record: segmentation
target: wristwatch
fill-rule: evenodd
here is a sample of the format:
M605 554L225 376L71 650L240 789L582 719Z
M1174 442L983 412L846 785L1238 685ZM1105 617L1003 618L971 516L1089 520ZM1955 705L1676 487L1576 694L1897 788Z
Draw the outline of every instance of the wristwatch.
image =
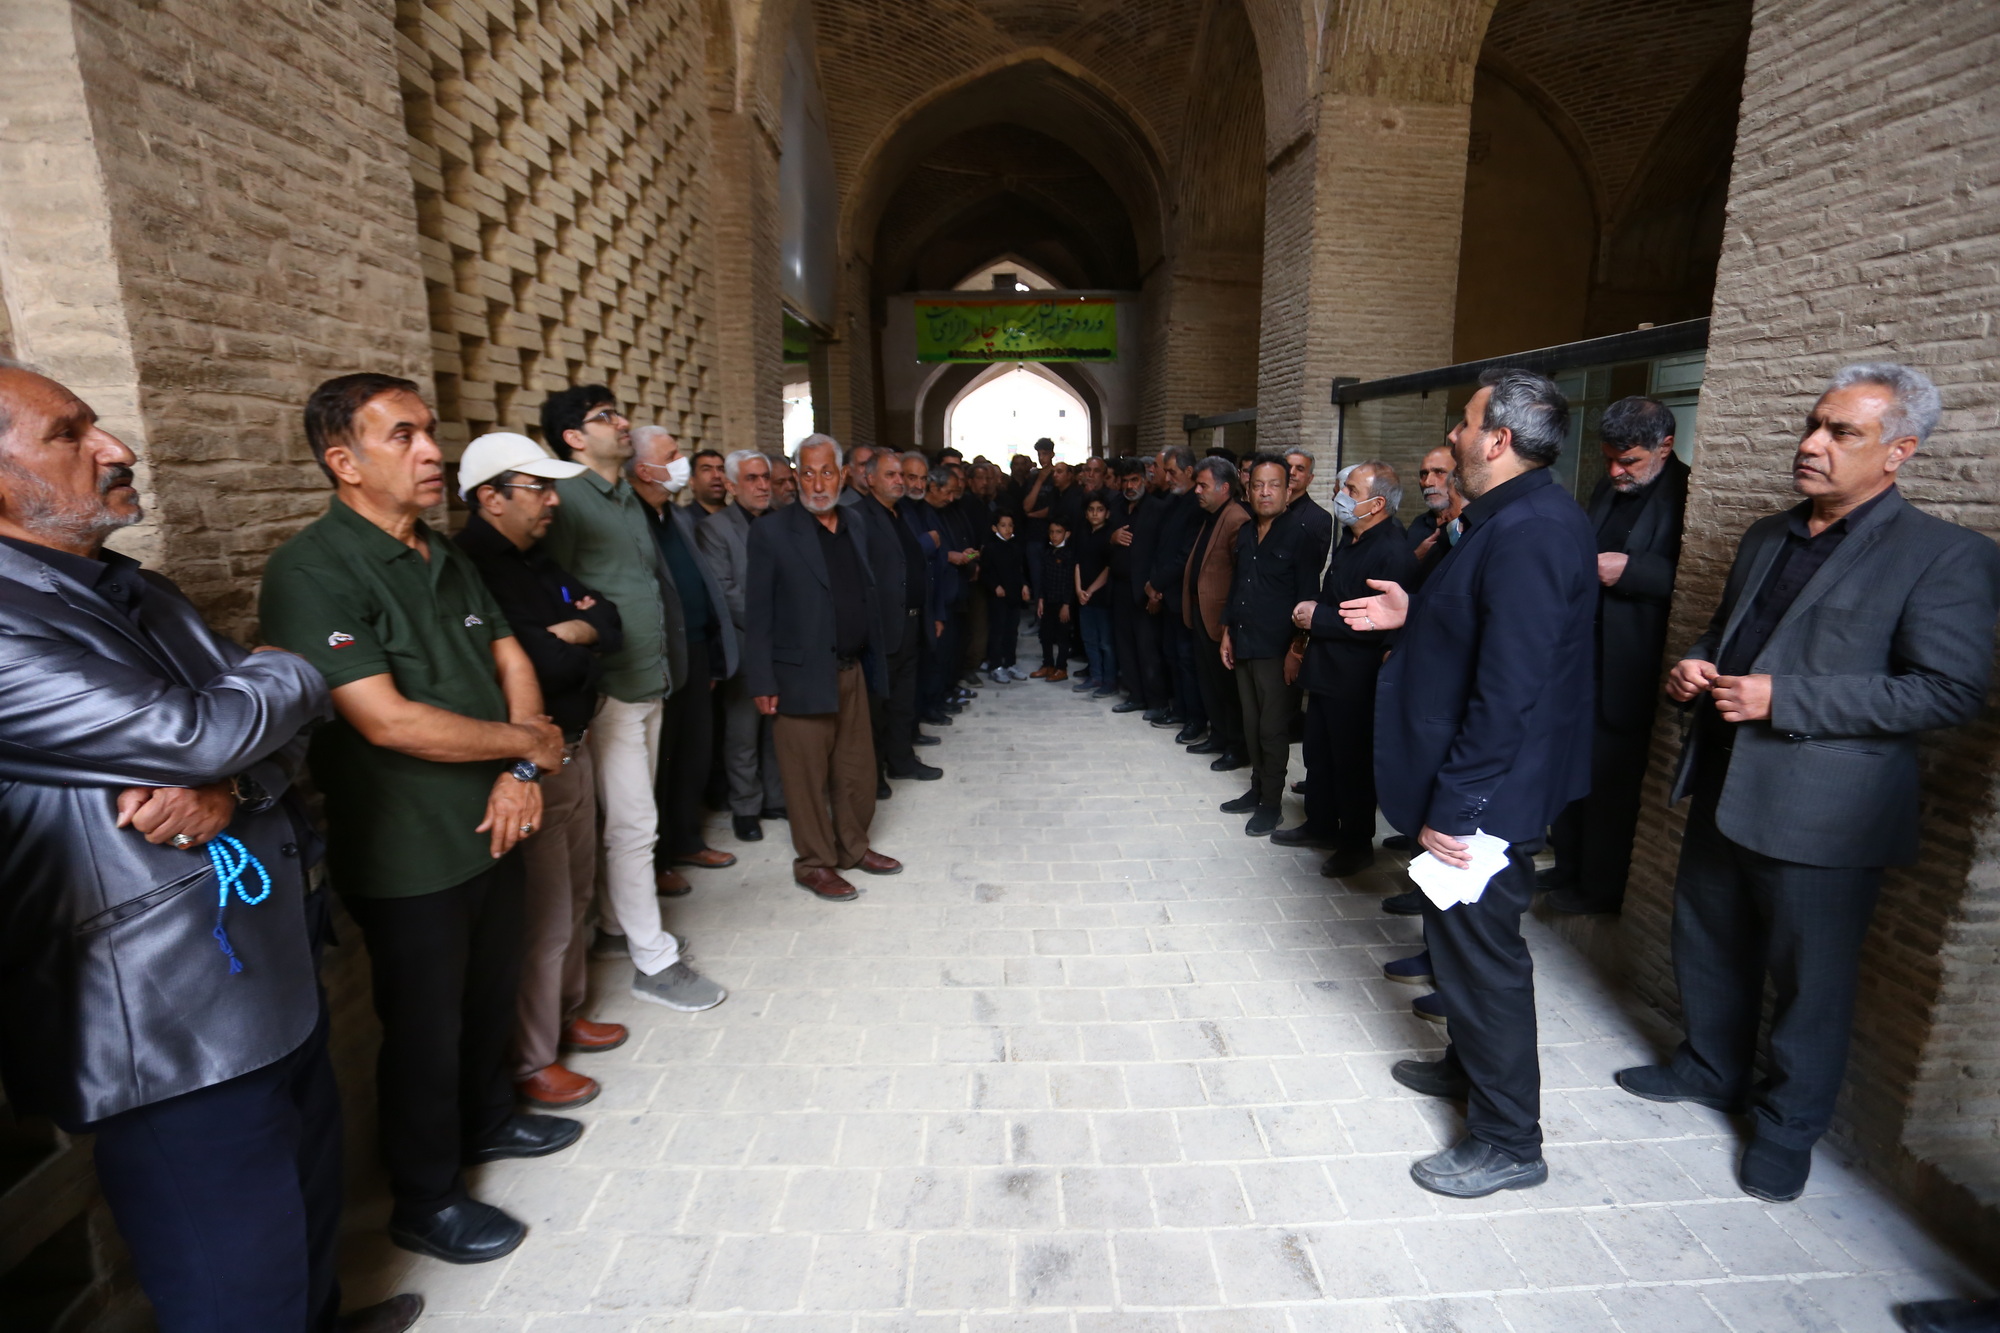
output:
M274 798L256 779L244 772L229 779L231 792L240 807L252 814L261 813L274 804Z
M514 778L523 782L538 783L543 774L543 770L530 760L523 759L515 762L511 767L509 771Z

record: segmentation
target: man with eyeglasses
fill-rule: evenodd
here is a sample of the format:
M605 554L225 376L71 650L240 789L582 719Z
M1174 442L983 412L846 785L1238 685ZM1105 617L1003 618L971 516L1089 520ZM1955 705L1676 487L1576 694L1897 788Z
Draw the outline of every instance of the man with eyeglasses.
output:
M557 483L561 503L543 544L551 558L618 605L624 632L624 647L603 657L602 697L587 733L604 825L603 896L610 906L609 936L622 935L634 966L632 993L641 1000L687 1011L712 1008L726 993L680 960L680 942L665 929L656 895L679 897L690 890L683 875L654 869L659 822L655 793L665 695L688 674L682 610L649 522L647 506L623 473L633 452L631 426L606 386L584 384L552 394L540 410L544 439L559 456L584 463L588 471Z

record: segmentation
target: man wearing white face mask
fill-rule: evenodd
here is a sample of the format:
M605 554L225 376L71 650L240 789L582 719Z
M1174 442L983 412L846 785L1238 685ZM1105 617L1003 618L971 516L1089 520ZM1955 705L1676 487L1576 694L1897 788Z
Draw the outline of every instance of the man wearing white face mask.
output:
M558 455L586 464L588 472L557 483L561 503L543 544L553 560L620 607L625 647L602 658L601 701L587 731L604 823L604 897L611 920L600 922L609 937L622 936L634 964L633 993L637 998L683 1010L706 1009L722 1002L724 991L680 961L680 942L664 928L657 896L679 897L690 891L687 879L671 869L656 871L654 863L660 823L654 797L665 696L690 685L683 607L649 522L647 506L622 471L633 454L632 429L607 387L591 384L562 390L544 403L541 414L545 441ZM672 481L674 469L668 463L663 481Z
M1357 873L1374 862L1375 796L1372 759L1376 680L1389 637L1385 632L1349 629L1337 610L1342 601L1370 594L1369 579L1412 585L1417 566L1396 513L1402 498L1401 482L1389 464L1370 460L1342 472L1334 500L1334 517L1341 527L1316 600L1300 602L1293 610L1293 624L1311 635L1299 682L1309 694L1303 752L1306 769L1305 823L1272 834L1275 845L1326 847L1332 852L1321 873L1336 878Z

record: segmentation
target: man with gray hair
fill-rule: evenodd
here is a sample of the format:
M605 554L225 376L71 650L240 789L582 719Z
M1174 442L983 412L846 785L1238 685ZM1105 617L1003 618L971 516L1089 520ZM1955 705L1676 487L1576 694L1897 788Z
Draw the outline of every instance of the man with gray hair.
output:
M1919 733L1970 722L1985 702L2000 604L2000 552L1988 538L1912 507L1897 490L1896 474L1934 429L1941 414L1939 392L1923 373L1892 362L1839 370L1810 411L1792 463L1793 487L1803 502L1752 525L1743 538L1708 630L1669 673L1667 692L1695 712L1672 795L1692 798L1675 886L1672 953L1687 1035L1668 1064L1620 1070L1618 1084L1639 1097L1751 1112L1752 1134L1738 1168L1741 1189L1767 1202L1795 1200L1808 1182L1812 1146L1828 1127L1844 1072L1859 960L1885 866L1911 864L1919 848ZM1766 975L1777 993L1769 1036L1769 1077L1752 1082Z
M1568 435L1569 403L1553 382L1528 370L1489 370L1450 435L1460 486L1468 498L1462 538L1448 550L1414 596L1391 580L1369 579L1378 594L1341 603L1341 616L1352 631L1403 630L1377 678L1375 774L1382 812L1436 862L1462 871L1473 868L1475 833L1503 842L1501 866L1465 888L1478 896L1421 903L1433 979L1449 1020L1449 1044L1441 1061L1398 1061L1391 1075L1416 1091L1468 1101L1465 1138L1410 1168L1418 1185L1463 1199L1544 1183L1533 966L1519 926L1534 887L1534 858L1555 815L1589 787L1592 628L1598 583L1595 535L1584 513L1550 471Z
M761 818L780 817L785 806L767 721L758 714L740 671L721 684L723 715L723 760L733 832L742 841L762 840ZM721 588L727 611L741 642L747 637L748 615L745 597L748 575L747 543L751 525L771 511L771 464L766 454L745 448L725 456L725 479L733 501L695 529L697 546L710 565Z

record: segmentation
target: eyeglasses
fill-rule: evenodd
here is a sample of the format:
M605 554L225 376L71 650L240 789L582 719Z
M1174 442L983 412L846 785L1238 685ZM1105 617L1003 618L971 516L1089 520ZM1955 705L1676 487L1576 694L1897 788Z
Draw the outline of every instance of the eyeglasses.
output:
M616 422L624 422L630 420L625 415L614 408L605 408L584 418L583 425L600 424L610 425Z
M507 490L526 490L538 493L552 488L548 485L543 483L496 483L496 489Z

